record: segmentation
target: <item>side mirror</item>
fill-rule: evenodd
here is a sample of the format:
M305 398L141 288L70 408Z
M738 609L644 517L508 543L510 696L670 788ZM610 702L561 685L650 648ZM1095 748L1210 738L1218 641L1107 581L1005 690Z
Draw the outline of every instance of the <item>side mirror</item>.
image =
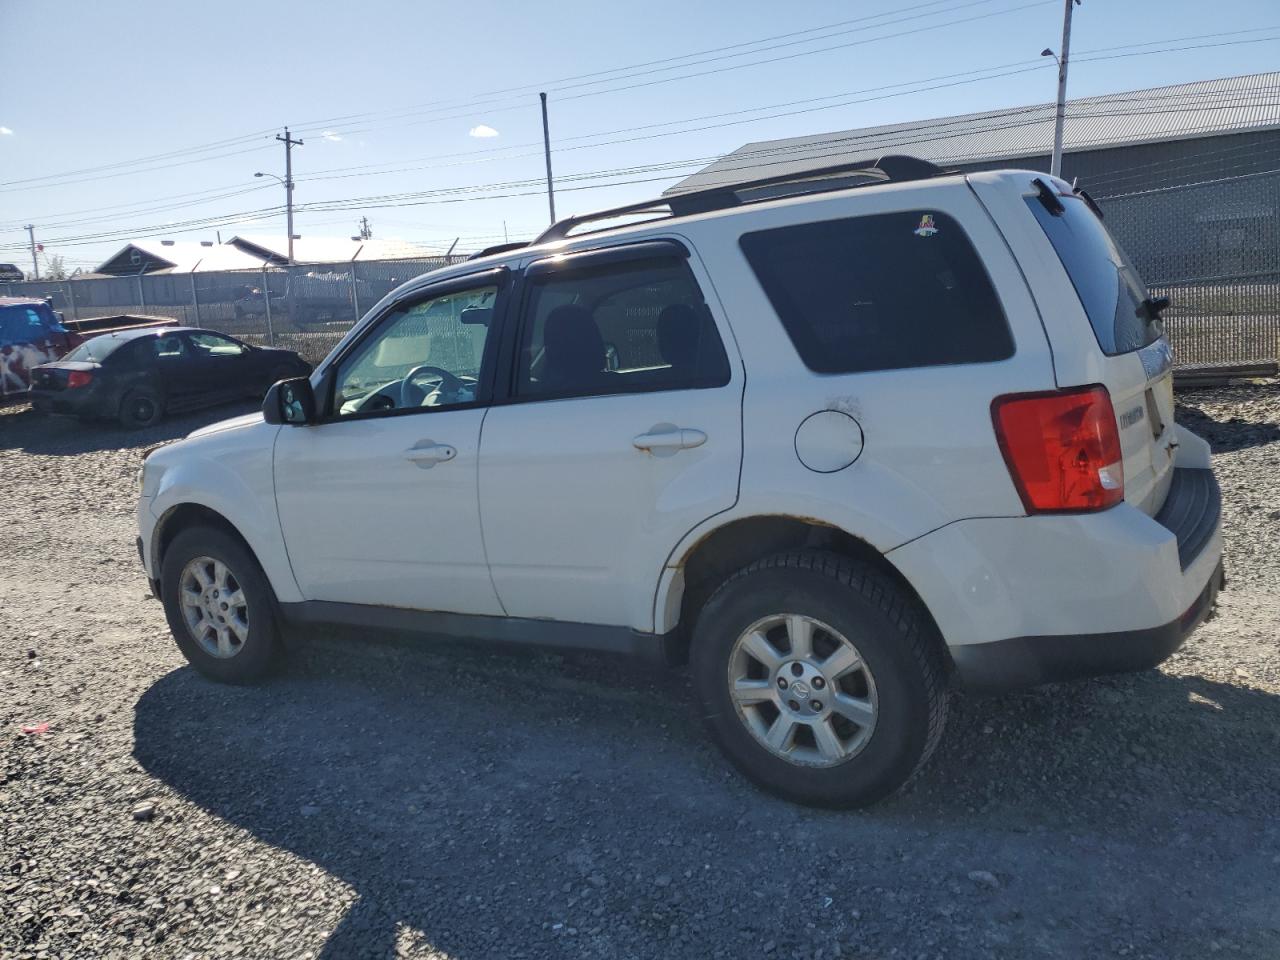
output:
M280 381L271 386L264 397L263 414L265 422L273 424L305 425L315 423L317 419L315 396L308 378L300 377Z

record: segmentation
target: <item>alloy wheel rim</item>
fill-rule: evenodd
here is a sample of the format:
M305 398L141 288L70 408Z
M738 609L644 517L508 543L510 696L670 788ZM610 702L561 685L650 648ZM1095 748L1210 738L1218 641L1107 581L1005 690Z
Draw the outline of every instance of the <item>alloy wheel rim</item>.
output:
M190 560L183 569L179 583L180 600L183 618L191 636L204 651L215 658L227 659L236 655L242 650L249 636L248 605L241 585L227 564L214 558L203 556Z
M775 614L751 624L736 640L729 658L727 677L729 692L738 717L754 738L774 756L805 767L831 767L847 762L863 750L874 732L878 713L878 698L873 675L854 644L833 628L817 619L797 614Z
M153 417L155 410L155 405L149 400L145 398L140 398L134 401L134 415L137 420L144 422L149 421Z

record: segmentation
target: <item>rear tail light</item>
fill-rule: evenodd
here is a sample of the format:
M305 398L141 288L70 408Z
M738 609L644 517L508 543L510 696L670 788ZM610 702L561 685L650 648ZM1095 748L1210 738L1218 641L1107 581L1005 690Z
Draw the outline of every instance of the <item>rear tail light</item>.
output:
M995 431L1012 478L1028 513L1100 511L1122 501L1124 494L1123 464L1117 424L1107 388L1101 385L1051 393L1010 395L995 399L992 408Z
M86 371L73 370L69 373L67 381L67 388L69 389L87 386L93 380L93 373Z

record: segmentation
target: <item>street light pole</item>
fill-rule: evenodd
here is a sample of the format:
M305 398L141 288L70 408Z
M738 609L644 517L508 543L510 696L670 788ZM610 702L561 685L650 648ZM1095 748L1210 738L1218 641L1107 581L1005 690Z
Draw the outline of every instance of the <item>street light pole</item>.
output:
M1067 82L1069 57L1069 51L1073 9L1082 0L1065 0L1065 5L1062 44L1060 56L1056 57L1059 69L1055 120L1054 143L1051 159L1051 176L1061 177Z

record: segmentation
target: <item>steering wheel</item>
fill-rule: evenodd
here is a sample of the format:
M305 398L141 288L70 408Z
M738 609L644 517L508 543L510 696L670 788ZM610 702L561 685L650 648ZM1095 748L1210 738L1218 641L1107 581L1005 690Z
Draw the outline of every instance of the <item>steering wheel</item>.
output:
M411 383L417 376L423 373L430 373L437 376L442 381L438 389L447 388L456 393L466 386L456 375L439 367L427 364L423 364L413 368L401 381L400 390L400 408L420 405L429 393L415 386L412 389L423 394L415 401L411 396Z

